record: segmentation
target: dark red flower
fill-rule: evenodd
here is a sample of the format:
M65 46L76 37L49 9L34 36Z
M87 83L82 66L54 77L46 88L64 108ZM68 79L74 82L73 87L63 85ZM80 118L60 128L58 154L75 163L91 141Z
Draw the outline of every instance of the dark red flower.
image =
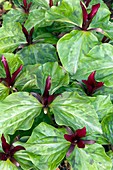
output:
M81 129L77 129L74 134L73 132L68 126L67 130L69 134L65 134L64 137L67 141L71 142L71 144L66 155L67 157L70 156L70 155L74 149L76 145L80 148L85 148L85 144L92 144L96 142L92 140L83 140L82 138L86 136L86 127L85 127Z
M52 7L53 5L53 0L49 0L49 6Z
M30 8L32 4L32 2L28 3L27 4L27 0L23 0L23 5L21 5L22 8L26 14L29 14Z
M49 0L49 4L50 8L54 5L53 2L53 0ZM58 6L58 2L57 1L56 6Z
M9 144L7 143L5 138L3 134L2 135L1 139L2 143L2 148L4 152L0 152L0 160L5 161L8 159L14 164L15 164L18 168L19 164L14 157L14 155L17 151L24 150L26 149L24 147L19 145L14 147L12 144Z
M89 26L93 18L96 14L100 6L100 3L93 5L90 13L88 15L87 10L86 8L82 2L81 0L80 3L82 10L83 19L82 28L83 30L87 30L87 29ZM86 2L89 4L89 1Z
M24 25L22 25L22 30L26 38L26 40L28 44L29 45L33 43L32 40L33 42L33 38L32 38L34 30L34 28L33 26L29 33L28 32L26 28L25 29Z
M31 94L38 99L38 100L42 105L43 103L44 113L47 114L47 110L50 103L51 104L53 101L59 94L54 94L50 95L49 92L49 91L51 87L51 78L49 75L46 80L45 88L44 91L43 95L37 94L39 93L34 93L32 92Z
M2 55L2 60L1 60L3 64L5 70L6 76L6 78L0 78L0 82L2 82L8 87L12 87L13 86L18 75L22 69L23 67L21 64L20 67L11 75L8 63L5 57L3 56Z
M86 6L87 7L88 7L91 0L84 0L84 2Z
M102 82L97 82L95 79L95 75L96 71L92 72L88 77L88 80L82 80L82 81L86 86L85 93L86 91L87 95L92 96L92 95L96 90L104 85L104 83Z

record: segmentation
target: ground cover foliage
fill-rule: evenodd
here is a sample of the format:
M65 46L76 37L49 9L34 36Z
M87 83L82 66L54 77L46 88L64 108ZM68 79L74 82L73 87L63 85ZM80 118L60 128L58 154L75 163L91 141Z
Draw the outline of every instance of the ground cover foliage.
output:
M0 34L0 139L0 169L5 170L55 170L61 167L64 160L68 162L68 168L72 170L113 170L113 80L113 24L110 10L106 4L101 0L27 0L15 0L11 1L1 1L4 6L4 9L1 21Z

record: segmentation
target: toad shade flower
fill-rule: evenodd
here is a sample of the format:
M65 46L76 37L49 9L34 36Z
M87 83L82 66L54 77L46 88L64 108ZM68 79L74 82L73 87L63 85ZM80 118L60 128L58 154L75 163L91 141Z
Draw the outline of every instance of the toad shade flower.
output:
M102 82L97 82L95 79L95 75L96 71L93 72L89 75L87 80L82 80L82 82L86 85L85 90L86 94L90 96L92 96L92 95L96 90L104 85L104 83Z
M76 145L80 148L85 148L85 144L93 144L96 142L93 140L83 140L82 138L86 136L86 127L81 128L83 129L77 129L73 134L73 132L68 126L67 130L69 134L65 134L64 137L67 141L71 142L71 144L66 155L66 157L69 157L72 152L74 149Z
M86 6L87 7L88 7L91 0L84 0L84 2Z
M26 38L27 44L29 45L33 43L33 38L32 38L34 30L34 27L32 27L32 28L29 33L26 28L22 25L22 30Z
M20 67L11 75L8 63L5 57L3 55L1 60L3 64L5 70L6 76L6 78L0 78L0 83L3 82L6 86L10 88L11 87L13 86L18 75L22 69L23 67L21 64Z
M30 8L32 4L32 2L28 3L27 4L27 0L23 0L23 5L21 5L21 7L26 14L29 14Z
M53 5L53 0L49 0L49 7L51 8L54 4ZM57 1L56 6L58 6L58 2Z
M100 3L93 5L90 13L88 15L87 10L83 3L80 1L80 3L82 10L83 19L82 28L83 30L87 30L87 29L92 21L92 20L96 14L100 6ZM88 6L89 5L89 1L87 1Z
M19 164L14 157L14 155L17 151L24 150L26 149L24 147L19 145L14 147L12 144L9 144L7 143L5 138L3 134L2 135L1 139L2 143L2 148L4 152L0 152L0 160L5 161L8 159L14 164L15 164L18 168Z
M41 95L37 93L33 93L33 91L31 94L38 99L38 100L42 105L43 103L44 113L47 114L47 112L49 104L51 104L53 101L59 94L54 94L50 95L49 92L49 91L51 87L51 78L49 75L46 80L46 82L44 92L42 96Z

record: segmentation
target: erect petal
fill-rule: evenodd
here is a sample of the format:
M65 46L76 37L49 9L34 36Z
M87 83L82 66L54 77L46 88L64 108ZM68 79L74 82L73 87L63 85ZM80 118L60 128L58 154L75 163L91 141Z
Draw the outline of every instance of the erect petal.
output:
M40 94L33 92L30 93L41 103L42 103L42 96L41 98Z
M83 23L87 21L88 17L88 14L86 9L81 0L80 3L82 10L83 19Z
M93 85L96 83L95 78L96 71L92 72L88 77L88 84Z
M5 153L0 152L0 160L6 161L7 159L7 157Z
M73 150L74 150L75 146L76 145L71 144L69 148L67 154L66 152L66 157L69 157Z
M73 142L73 135L71 135L65 134L64 137L67 141L72 142Z
M2 135L1 139L2 143L2 147L4 152L7 153L10 151L10 145L7 143L5 138L3 134Z
M81 138L86 136L86 127L81 128L83 129L77 129L76 132L75 132L77 137Z
M91 0L84 0L84 2L86 6L87 7L88 7Z
M10 152L12 156L16 153L15 152L22 150L24 150L26 149L22 146L19 145L15 147L10 151L12 152Z
M53 5L53 0L49 0L49 6L52 7Z
M52 94L54 95L50 95L48 98L48 104L51 104L56 97L60 95L61 94Z
M96 89L101 87L105 84L102 82L97 82L96 87Z
M32 29L30 31L30 36L32 37L34 31L34 27L32 27Z
M5 57L3 56L2 55L2 60L1 60L4 66L5 72L6 72L6 76L9 80L10 82L11 76L9 66Z
M85 145L83 141L81 140L80 139L77 143L77 146L80 148L85 148Z
M31 1L28 5L28 10L29 10L32 4L32 3Z
M23 0L24 7L27 8L27 0Z
M49 95L49 91L51 87L51 77L49 75L46 80L45 88L44 92L43 97L48 97Z
M93 5L91 11L88 15L88 19L93 19L93 18L96 14L100 6L100 3Z
M21 64L20 66L12 75L11 81L12 83L13 84L16 78L22 69L23 67Z
M28 37L29 35L27 30L24 26L23 24L22 26L22 30L26 38L27 41L28 39Z

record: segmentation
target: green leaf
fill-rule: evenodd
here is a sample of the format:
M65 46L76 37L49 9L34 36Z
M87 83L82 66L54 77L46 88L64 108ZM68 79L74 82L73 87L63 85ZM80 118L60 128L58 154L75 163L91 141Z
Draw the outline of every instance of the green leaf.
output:
M73 1L74 0L67 1L69 0L66 0L62 1L61 5L60 5L57 7L53 6L51 9L46 12L46 19L50 21L55 21L66 22L70 23L74 25L81 25L82 23L82 16L81 18L82 12L80 6L80 2L79 0Z
M15 153L14 158L18 161L20 165L23 170L31 170L33 167L33 170L37 170L31 161L29 155L25 152L27 151L22 152L24 151L19 151ZM22 146L22 145L21 144L21 146Z
M51 28L51 26L49 27L42 28L40 27L35 27L35 30L33 34L33 40L34 42L38 42L52 44L52 45L57 43L58 39L56 36L57 35L53 35L53 31L55 30L52 30L52 34L51 32L50 34L51 30L49 29L54 29L53 27L57 28L55 27L57 26L53 26L53 24Z
M0 115L0 134L4 133L8 134L12 134L17 130L26 130L30 129L34 121L34 118L40 114L42 107L42 105L32 96L28 94L30 93L22 92L17 92L19 93L14 93L8 96L4 101L0 102L0 106L1 110Z
M9 88L5 86L1 83L0 84L0 101L1 101L6 98L9 94Z
M58 50L58 52L61 62L66 70L71 74L75 74L78 68L78 67L80 60L83 60L85 54L86 55L89 51L89 50L95 46L98 42L97 38L90 32L74 30L68 34L67 34L61 38L58 42L57 46Z
M76 93L72 92L74 93L64 92L66 93L61 94L61 96L58 96L50 105L50 111L54 114L56 123L59 125L63 125L72 127L74 130L82 128L85 126L87 130L88 133L100 133L98 134L102 133L101 127L99 122L97 113L96 113L94 108L90 103L92 102L85 97L80 96Z
M56 51L55 47L50 44L46 44L36 43L38 44L33 44L23 48L22 50L17 53L23 61L24 63L24 65L31 65L36 64L38 63L43 64L47 62L53 62L57 61L57 58Z
M106 154L103 147L101 145L97 144L91 144L93 145L88 145L83 149L76 147L72 153L68 159L67 157L67 159L71 165L72 166L72 170L111 170L112 164L111 160Z
M7 26L8 23L12 23L12 21L16 23L17 22L21 23L21 24L26 20L27 16L23 11L16 9L11 9L9 12L4 15L3 16L3 25L6 26Z
M41 27L43 27L48 26L52 24L52 22L46 20L45 18L45 14L46 10L44 9L36 9L32 11L31 12L28 17L28 18L25 23L25 27L28 29L32 29L31 28L36 26Z
M103 118L112 111L113 111L113 106L111 100L110 101L110 96L100 95L98 95L98 96L94 98L92 97L90 98L92 102L91 103L94 107L96 111L97 115L98 113L99 119L101 122Z
M113 151L111 149L108 153L107 151L107 155L111 158L112 162L112 169L110 170L113 170Z
M34 129L32 134L27 142L26 149L34 165L40 169L41 170L43 169L48 170L52 170L56 168L60 163L65 156L66 153L70 144L71 143L67 142L64 138L64 133L65 135L66 131L64 128L59 129L47 124L43 122L40 124Z
M18 78L15 83L14 86L18 91L25 91L30 92L38 89L39 88L37 84L37 80L36 73L38 69L39 65L37 64L35 65L27 65L27 66L23 68L22 72L18 77Z
M91 23L89 28L102 28L104 31L104 26L105 22L107 25L110 17L110 15L111 13L109 9L105 3L101 0L92 0L90 3L88 8L92 9L91 8L91 6L95 4L100 3L100 7L98 11L94 17Z
M5 53L12 52L18 47L22 44L25 44L26 42L25 36L23 34L21 30L21 25L18 23L8 23L7 26L4 26L0 28L0 53Z
M65 70L61 67L59 66L57 62L53 63L48 63L42 65L42 67L41 65L37 71L37 82L40 89L42 93L43 94L45 87L46 78L49 76L51 77L51 83L52 81L51 88L49 91L50 94L52 94L61 87L67 85L69 82L69 76L67 72L65 72Z
M113 132L113 113L109 113L103 120L101 124L102 124L102 129L105 136L113 146L113 134L112 136Z
M8 159L7 161L0 161L0 169L3 170L18 170L16 166Z
M2 55L0 53L0 79L2 77L6 77L4 68L3 64L1 60L1 56L2 56L3 54L6 59L8 63L10 70L10 72L11 74L15 72L20 66L20 65L24 65L23 64L22 60L21 60L19 55L15 55L12 53L2 53Z
M4 10L11 10L12 4L10 2L6 1L7 2L4 2L3 6Z
M78 65L78 69L75 75L74 74L74 78L81 81L87 79L87 78L90 74L92 72L95 70L96 70L96 75L95 77L97 81L104 82L104 85L109 87L113 86L113 63L112 65L113 59L113 46L109 44L105 43L105 44L98 45L96 46L86 55L80 60Z

